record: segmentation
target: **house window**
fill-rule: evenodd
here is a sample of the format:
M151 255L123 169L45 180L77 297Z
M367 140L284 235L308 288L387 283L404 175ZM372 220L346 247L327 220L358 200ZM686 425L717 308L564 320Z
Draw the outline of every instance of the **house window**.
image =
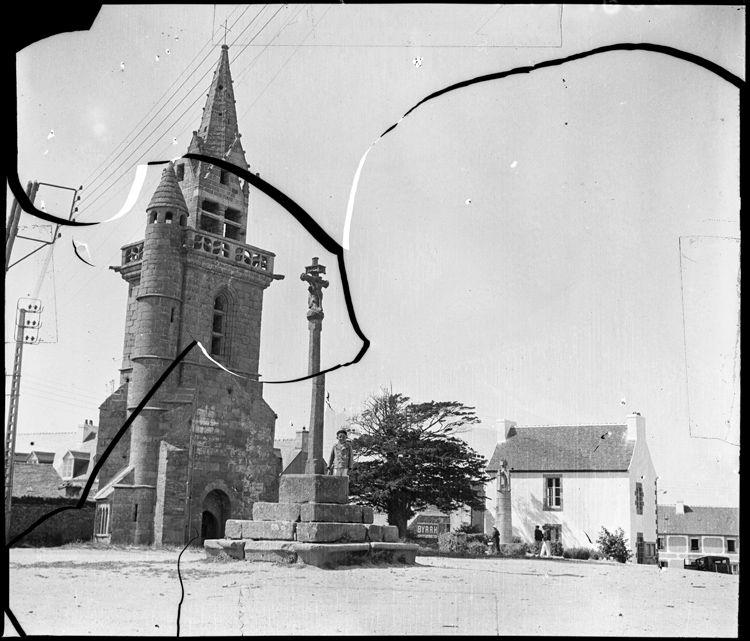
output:
M73 478L74 466L74 458L71 456L64 460L62 474L62 478L67 479Z
M700 539L696 538L691 538L690 541L690 551L693 552L699 552L700 550Z
M665 549L664 546L664 537L658 537L657 540L657 549L661 550Z
M644 495L642 483L638 482L637 481L635 491L635 499L636 515L643 515Z
M211 355L222 356L224 352L224 345L226 326L226 317L227 305L225 296L221 295L215 298L212 331Z
M733 539L727 539L726 542L726 549L727 553L735 553L736 551L736 541Z
M553 510L557 511L562 510L562 477L559 475L544 475L543 482L544 510Z

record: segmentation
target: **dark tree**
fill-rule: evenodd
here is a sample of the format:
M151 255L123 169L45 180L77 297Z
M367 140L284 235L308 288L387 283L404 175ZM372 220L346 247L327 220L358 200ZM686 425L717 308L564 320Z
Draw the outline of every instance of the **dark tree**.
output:
M466 506L479 510L485 509L481 488L489 480L485 473L487 461L454 435L479 421L472 408L457 402L433 402L412 404L407 397L384 390L380 394L370 397L363 412L349 421L356 462L350 477L350 493L359 503L371 506L387 513L389 524L398 526L400 537L405 537L408 520L432 504L445 513Z

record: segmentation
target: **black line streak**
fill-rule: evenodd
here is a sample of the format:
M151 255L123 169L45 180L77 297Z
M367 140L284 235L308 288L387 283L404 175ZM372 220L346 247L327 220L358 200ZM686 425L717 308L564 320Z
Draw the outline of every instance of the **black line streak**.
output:
M178 556L177 562L177 566L178 578L180 583L181 589L181 598L178 607L176 625L176 636L179 637L180 635L180 625L181 609L185 594L184 587L181 575L180 567L180 563L181 557L184 552L197 537L198 539L197 529L196 531L196 536L194 537L187 543Z
M8 605L4 607L4 612L11 622L19 636L23 637L27 636L25 632L16 618L10 609Z
M740 89L744 89L745 81L730 72L719 65L700 56L693 54L668 46L649 43L618 43L597 48L565 57L541 62L532 66L520 67L505 71L481 76L454 84L437 91L424 98L405 113L403 119L418 107L428 101L451 91L479 83L515 75L528 73L538 69L557 66L594 55L616 51L648 51L672 56L697 65L717 75ZM396 127L398 122L379 136L382 137Z
M193 341L179 354L163 373L125 422L104 452L92 471L83 490L80 498L75 506L66 506L58 508L49 513L44 515L23 532L6 544L6 549L10 548L18 541L27 535L42 523L56 514L69 509L80 509L84 507L92 486L102 466L135 419L171 373L197 343Z
M370 340L363 334L355 315L345 264L343 248L327 234L317 222L298 204L284 193L254 174L227 161L200 154L187 153L182 157L209 163L228 171L243 179L274 200L288 211L313 237L320 244L330 253L336 255L342 283L347 310L351 324L356 334L363 342L363 346L353 360L325 369L318 373L294 379L278 381L260 381L266 384L279 384L297 382L307 380L359 362L370 347ZM158 164L165 161L154 161Z
M36 217L60 226L76 226L81 227L101 224L98 222L78 222L57 217L49 214L36 208L31 202L25 192L21 187L17 174L13 175L9 174L7 178L9 185L14 196L24 212Z
M79 259L85 263L90 266L95 267L95 266L84 259L82 258L78 252L76 245L75 246L75 241L72 241L73 246L75 254Z

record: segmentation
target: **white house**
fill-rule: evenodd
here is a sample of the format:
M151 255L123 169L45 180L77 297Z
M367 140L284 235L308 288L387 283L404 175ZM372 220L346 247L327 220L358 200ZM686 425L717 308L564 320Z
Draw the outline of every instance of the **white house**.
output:
M658 505L658 534L659 564L663 566L682 567L692 564L695 559L704 556L723 556L727 557L734 573L739 574L739 508L685 505L681 500L674 505Z
M486 471L493 478L486 488L485 533L496 526L506 540L511 534L532 542L535 525L550 526L554 540L560 540L564 548L579 547L594 547L602 527L610 531L622 528L637 563L656 563L657 522L656 501L656 475L646 442L644 417L634 414L627 417L626 424L538 426L521 427L511 420L500 421L497 445ZM500 473L503 461L507 461L505 481Z

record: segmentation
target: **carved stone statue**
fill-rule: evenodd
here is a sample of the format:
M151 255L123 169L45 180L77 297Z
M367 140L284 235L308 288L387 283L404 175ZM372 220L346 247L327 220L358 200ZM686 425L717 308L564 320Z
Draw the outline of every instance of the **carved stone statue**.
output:
M323 295L323 288L329 287L329 282L323 279L320 275L325 274L326 270L325 266L318 264L318 258L312 258L312 265L307 267L305 273L300 275L300 279L308 283L308 310L307 315L308 319L323 319L322 301Z
M507 460L503 460L501 463L501 467L499 471L498 477L499 489L510 489L510 472L508 468Z

